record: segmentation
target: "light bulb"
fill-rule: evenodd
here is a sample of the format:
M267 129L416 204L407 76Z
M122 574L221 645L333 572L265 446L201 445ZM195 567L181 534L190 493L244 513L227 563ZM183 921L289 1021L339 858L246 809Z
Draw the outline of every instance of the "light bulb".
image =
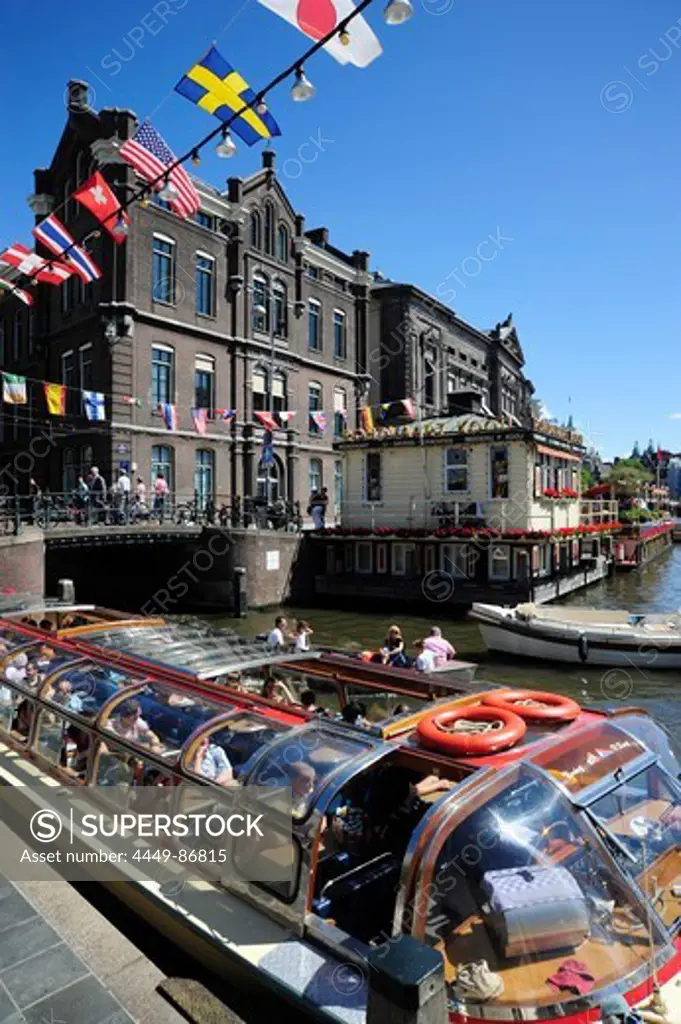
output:
M294 101L298 102L302 102L306 101L314 96L316 91L315 88L305 75L303 70L300 68L296 70L296 80L291 90L291 96Z
M350 45L351 39L350 34L347 29L343 29L339 34L339 41L341 45L346 46Z
M404 23L412 17L413 13L413 7L409 0L390 0L385 8L383 14L385 22L390 25L399 25Z
M158 195L160 199L166 202L171 202L179 197L179 192L172 182L166 177L163 187L159 190Z
M267 113L268 109L267 105L264 99L259 99L257 103L255 108L258 115L263 115Z
M198 151L199 150L195 149L192 154L191 160L194 166L199 166L201 162L200 156Z
M216 153L219 157L226 158L231 158L237 151L237 147L230 134L227 128L223 132L222 138L216 147Z

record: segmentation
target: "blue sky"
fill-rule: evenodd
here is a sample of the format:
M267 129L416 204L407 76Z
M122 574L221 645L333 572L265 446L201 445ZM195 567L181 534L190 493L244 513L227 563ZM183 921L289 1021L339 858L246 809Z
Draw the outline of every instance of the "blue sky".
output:
M367 16L384 43L384 55L368 69L343 68L322 52L306 70L319 91L312 103L292 104L285 86L271 96L269 105L284 131L275 148L283 182L295 206L306 214L308 227L326 224L339 247L371 250L373 267L396 280L409 280L432 292L448 293L458 314L487 329L512 310L537 392L556 418L572 414L607 457L629 451L635 439L681 450L681 383L678 329L681 135L678 121L681 78L681 5L670 0L572 0L415 0L415 18L400 28L383 25L380 0L375 0ZM304 50L305 39L253 0L168 0L173 13L162 23L149 0L122 0L106 6L75 0L70 4L6 5L0 13L0 48L5 86L0 243L30 240L31 215L23 199L32 189L32 168L48 163L64 123L63 92L68 77L90 80L96 106L128 107L152 119L174 150L183 151L217 122L170 91L177 80L214 38L223 54L256 88ZM227 173L247 175L260 165L260 152L242 147L232 162L204 159L200 173L218 185ZM479 267L475 252L490 235L505 238L494 259ZM299 147L311 137L324 140L315 163L299 164Z

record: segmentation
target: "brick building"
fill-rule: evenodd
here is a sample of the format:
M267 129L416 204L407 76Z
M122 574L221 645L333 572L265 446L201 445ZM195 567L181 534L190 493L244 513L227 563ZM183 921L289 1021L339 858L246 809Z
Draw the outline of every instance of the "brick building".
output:
M326 484L334 504L340 505L341 463L331 444L347 422L356 423L359 371L366 358L370 279L367 252L344 253L330 244L326 228L306 231L304 217L293 209L276 175L274 152L264 149L262 170L245 179L230 178L224 193L194 178L202 206L194 221L180 219L159 200L133 204L128 242L118 247L104 230L88 245L104 276L86 287L75 276L59 288L37 284L32 311L11 298L0 307L0 366L29 377L29 405L2 408L0 443L6 457L21 451L42 426L54 433L56 442L49 459L34 468L34 476L53 491L69 491L94 462L109 480L123 462L149 484L159 469L165 472L175 493L188 499L195 491L222 501L250 496L306 502L310 489ZM35 171L35 192L28 198L37 222L54 209L76 238L97 225L88 212L66 197L98 167L121 197L140 184L112 142L130 137L138 122L128 110L89 108L85 83L71 82L68 120L49 168ZM287 427L274 433L274 465L264 468L260 460L263 430L252 415L258 410L295 411ZM39 379L69 386L65 418L48 417ZM83 414L82 387L106 394L106 421L91 424ZM163 402L177 405L178 430L169 432L157 408ZM195 407L208 409L205 435L197 433L190 412ZM329 426L321 432L308 413L325 410ZM229 423L214 414L216 409L236 409L236 417Z

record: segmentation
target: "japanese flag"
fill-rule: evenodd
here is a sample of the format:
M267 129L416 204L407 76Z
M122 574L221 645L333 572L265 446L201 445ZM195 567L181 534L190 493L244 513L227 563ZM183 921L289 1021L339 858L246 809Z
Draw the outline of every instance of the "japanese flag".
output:
M261 4L280 16L313 40L320 40L355 10L355 5L349 0L258 0ZM323 47L341 64L351 63L359 67L366 67L383 52L379 41L362 15L357 15L346 28L350 38L348 45L343 45L336 35Z

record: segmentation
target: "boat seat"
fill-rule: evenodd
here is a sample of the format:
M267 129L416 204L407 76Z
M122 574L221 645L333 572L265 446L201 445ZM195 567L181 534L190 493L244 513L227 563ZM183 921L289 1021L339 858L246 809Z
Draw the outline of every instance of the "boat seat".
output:
M391 928L395 891L402 863L391 852L387 851L367 861L326 882L321 891L319 898L313 902L313 911L321 917L333 919L339 927L356 937L368 942L386 928Z

